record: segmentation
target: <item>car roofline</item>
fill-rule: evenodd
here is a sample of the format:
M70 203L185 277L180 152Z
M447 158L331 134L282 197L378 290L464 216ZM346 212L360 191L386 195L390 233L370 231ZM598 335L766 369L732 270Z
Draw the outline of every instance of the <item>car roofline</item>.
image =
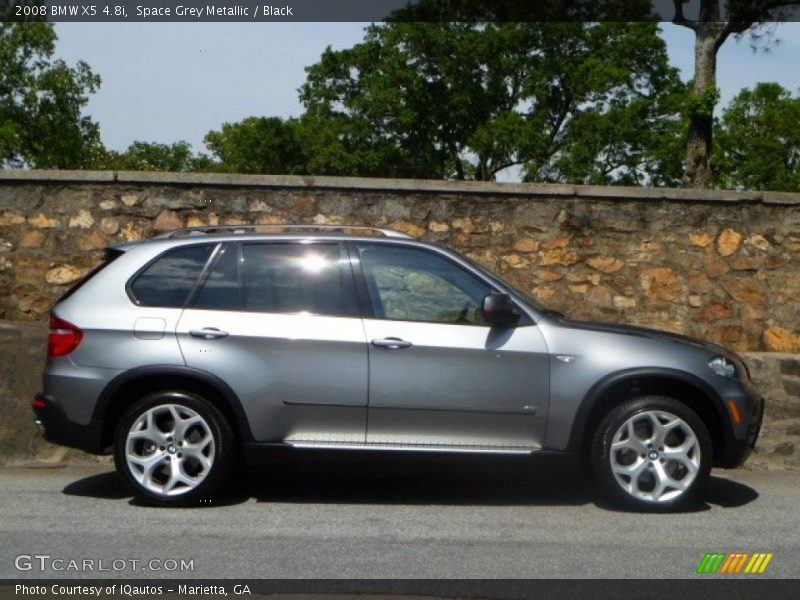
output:
M320 233L226 233L170 238L159 236L147 239L124 242L108 246L112 249L124 252L140 246L158 245L166 247L206 243L246 241L325 241L338 242L347 241L389 244L401 243L411 245L420 245L441 247L437 243L408 236L402 237L382 237L367 235L357 235L341 233L327 232Z
M258 233L281 233L307 231L338 231L345 233L349 231L356 232L361 231L379 235L386 238L407 239L414 239L413 236L392 229L367 226L328 224L300 224L278 223L275 224L212 225L180 228L165 232L157 236L156 239L171 239L196 236L201 236L224 234L246 234L252 231ZM257 230L278 230L276 231L259 231Z

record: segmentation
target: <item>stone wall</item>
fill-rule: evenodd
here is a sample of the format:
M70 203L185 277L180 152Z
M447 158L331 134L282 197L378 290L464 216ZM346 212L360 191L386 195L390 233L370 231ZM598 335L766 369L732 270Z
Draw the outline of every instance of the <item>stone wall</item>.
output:
M390 227L459 249L550 306L577 317L629 322L672 330L718 342L738 350L800 352L800 194L653 189L562 185L496 184L401 180L95 172L0 171L0 318L42 320L54 299L99 260L105 245L140 239L171 228L211 224L342 223Z

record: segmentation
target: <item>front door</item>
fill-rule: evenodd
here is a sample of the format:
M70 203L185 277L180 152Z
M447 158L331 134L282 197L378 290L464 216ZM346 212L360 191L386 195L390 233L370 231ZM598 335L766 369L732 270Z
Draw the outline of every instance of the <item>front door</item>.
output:
M240 399L256 441L365 443L367 391L367 350L363 327L355 299L352 276L344 248L339 243L243 243L224 244L212 261L207 278L181 316L177 329L178 340L187 365L210 372L224 380Z
M526 317L517 327L489 327L483 320L480 308L483 297L494 290L493 285L440 252L411 246L361 243L355 249L372 315L364 321L369 348L369 398L367 443L391 445L485 448L532 449L541 447L545 430L549 394L548 359L545 342L537 327Z

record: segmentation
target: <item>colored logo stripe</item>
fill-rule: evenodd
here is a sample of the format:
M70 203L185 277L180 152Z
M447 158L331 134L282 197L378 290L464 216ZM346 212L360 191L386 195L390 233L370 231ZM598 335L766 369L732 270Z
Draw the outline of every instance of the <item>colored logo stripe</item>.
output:
M738 573L744 565L746 560L750 555L749 553L733 553L728 555L728 559L724 563L719 572L722 573Z
M737 574L741 573L750 574L757 574L764 573L773 556L773 553L755 553L751 555L749 552L737 552L735 553L706 553L696 571L697 573L706 574L720 573L721 574Z
M726 556L726 553L706 553L703 559L697 569L696 573L716 573Z
M771 553L755 553L743 572L747 573L763 573L774 555Z

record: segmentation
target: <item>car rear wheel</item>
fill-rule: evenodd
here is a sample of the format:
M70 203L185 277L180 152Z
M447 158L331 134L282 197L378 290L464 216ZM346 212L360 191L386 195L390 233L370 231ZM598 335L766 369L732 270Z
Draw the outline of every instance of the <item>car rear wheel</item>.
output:
M591 463L594 474L601 488L612 501L627 508L657 512L683 509L695 501L709 476L713 453L710 436L706 427L698 415L684 404L669 397L649 396L630 400L616 407L603 420L596 431L591 449Z
M153 504L174 505L193 504L208 499L224 484L233 466L234 452L233 434L229 423L216 407L196 394L179 391L165 391L149 394L132 405L123 416L116 431L114 454L117 469L137 494Z

